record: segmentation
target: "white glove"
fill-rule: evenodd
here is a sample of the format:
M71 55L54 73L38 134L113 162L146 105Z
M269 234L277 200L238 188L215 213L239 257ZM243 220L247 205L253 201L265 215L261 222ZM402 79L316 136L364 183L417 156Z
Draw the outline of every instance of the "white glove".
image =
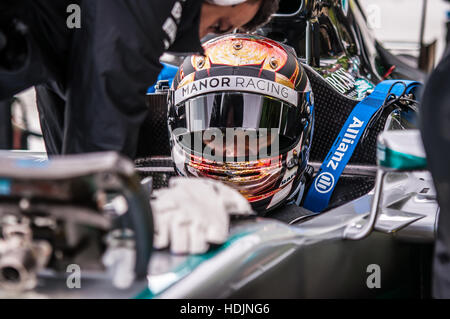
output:
M249 203L239 192L224 184L210 179L200 178L172 178L169 183L169 188L154 191L151 202L154 219L155 229L154 248L161 249L171 246L171 251L176 254L201 254L206 252L211 244L222 244L228 239L230 215L252 215L253 211Z
M119 247L117 248L108 249L105 253L102 258L103 263L108 269L111 272L114 286L119 289L125 289L129 288L133 284L135 277L135 272L134 272L136 257L136 250L125 247Z

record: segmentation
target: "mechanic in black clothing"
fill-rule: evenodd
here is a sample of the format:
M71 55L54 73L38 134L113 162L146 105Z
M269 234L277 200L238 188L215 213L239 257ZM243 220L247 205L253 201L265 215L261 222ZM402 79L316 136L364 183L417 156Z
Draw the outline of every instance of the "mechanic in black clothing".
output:
M278 0L58 0L0 0L0 102L31 86L36 86L39 115L48 155L81 153L110 150L118 151L132 158L135 156L139 129L146 116L145 94L149 85L153 84L162 68L159 59L164 52L203 53L200 39L209 33L226 33L238 28L248 32L266 22L278 7ZM68 6L72 4L77 4L81 10L81 28L69 28L67 22L69 15Z
M437 237L435 245L433 267L433 297L450 299L450 89L450 45L447 44L447 48L443 59L431 75L427 83L423 94L421 111L422 131L422 135L427 156L428 164L431 171L437 192L440 209L438 224Z

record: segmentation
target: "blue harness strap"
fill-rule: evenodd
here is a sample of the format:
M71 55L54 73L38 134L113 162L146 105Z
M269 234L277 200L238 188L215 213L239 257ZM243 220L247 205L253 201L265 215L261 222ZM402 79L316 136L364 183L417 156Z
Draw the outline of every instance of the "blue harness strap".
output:
M399 97L405 94L413 93L414 89L421 85L419 82L398 80L390 80L379 83L372 94L356 105L345 123L323 163L306 196L304 203L304 207L314 212L319 213L323 211L327 207L335 187L344 169L350 160L359 142L372 118L383 108L389 98L393 96Z

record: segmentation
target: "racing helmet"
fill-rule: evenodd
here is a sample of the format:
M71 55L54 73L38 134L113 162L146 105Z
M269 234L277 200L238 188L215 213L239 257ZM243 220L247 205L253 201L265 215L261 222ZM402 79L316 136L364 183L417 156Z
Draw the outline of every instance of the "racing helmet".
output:
M191 56L185 59L174 79L169 97L168 122L172 156L177 174L183 176L212 178L234 187L250 202L255 211L265 213L279 206L299 193L305 183L304 174L308 162L313 124L313 98L310 83L293 49L284 46L265 37L245 34L233 34L216 38L204 44L205 54Z

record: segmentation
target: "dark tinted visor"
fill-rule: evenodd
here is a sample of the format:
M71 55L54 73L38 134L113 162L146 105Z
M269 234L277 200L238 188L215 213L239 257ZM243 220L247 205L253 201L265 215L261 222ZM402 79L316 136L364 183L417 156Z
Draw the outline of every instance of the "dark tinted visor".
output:
M302 135L304 128L302 124L302 107L293 106L273 98L256 94L246 93L213 93L190 99L177 106L174 114L171 115L171 125L172 133L183 148L194 154L205 157L213 156L217 159L223 157L225 161L257 159L276 156L284 153L296 146Z

